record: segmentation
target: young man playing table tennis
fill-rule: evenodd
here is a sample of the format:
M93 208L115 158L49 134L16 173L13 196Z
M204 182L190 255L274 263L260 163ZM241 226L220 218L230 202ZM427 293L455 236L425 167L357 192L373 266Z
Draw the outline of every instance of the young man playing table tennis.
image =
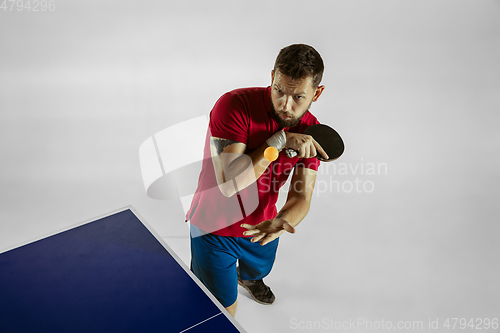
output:
M230 313L234 317L237 306L238 284L242 285L260 304L272 304L275 298L270 288L264 284L263 278L270 273L275 259L279 238L284 232L294 233L296 227L308 213L318 168L320 161L313 156L319 155L328 160L327 154L311 136L302 134L308 126L320 123L309 111L312 102L317 101L324 89L320 84L324 68L321 56L313 47L296 43L281 50L271 73L271 86L266 88L243 88L226 93L217 102L211 112L203 163L198 185L186 221L191 220L191 269ZM285 183L293 171L286 203L278 214L276 206L280 187ZM297 156L288 158L283 148L291 148L298 152ZM281 153L272 156L276 150Z

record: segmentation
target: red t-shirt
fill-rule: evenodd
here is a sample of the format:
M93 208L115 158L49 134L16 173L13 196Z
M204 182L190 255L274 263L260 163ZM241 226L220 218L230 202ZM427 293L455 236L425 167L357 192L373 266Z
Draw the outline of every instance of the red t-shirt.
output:
M243 223L256 225L267 219L273 219L277 214L276 204L280 189L287 180L294 166L301 166L315 170L319 167L320 161L315 158L288 158L284 150L280 152L278 159L271 163L264 173L251 185L228 198L223 195L218 187L210 151L210 136L217 137L235 141L246 144L246 153L250 153L262 145L268 138L281 129L271 115L271 88L244 88L234 90L223 95L216 103L210 114L209 128L207 132L204 153L204 158L196 192L186 217L186 221L191 220L192 224L201 229L217 235L237 237L252 237L242 235L247 230L239 226ZM320 123L308 110L298 125L291 128L284 128L285 131L303 133L308 126Z

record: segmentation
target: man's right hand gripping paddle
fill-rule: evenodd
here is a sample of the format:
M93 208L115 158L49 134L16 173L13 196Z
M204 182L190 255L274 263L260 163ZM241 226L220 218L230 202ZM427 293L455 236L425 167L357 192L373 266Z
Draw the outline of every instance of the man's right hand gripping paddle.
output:
M321 161L328 162L338 159L344 153L344 144L342 139L338 133L332 128L327 125L322 124L310 125L304 132L304 135L301 136L294 133L288 133L293 136L291 140L287 139L286 152L287 156L291 158L296 156L315 157ZM302 144L305 139L303 137L309 137L312 141L312 145Z

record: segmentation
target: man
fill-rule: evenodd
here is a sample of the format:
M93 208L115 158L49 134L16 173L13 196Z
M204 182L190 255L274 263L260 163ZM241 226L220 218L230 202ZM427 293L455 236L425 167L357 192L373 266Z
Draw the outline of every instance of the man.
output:
M309 209L319 163L316 154L328 160L327 154L311 136L302 134L308 126L319 123L309 111L312 102L317 101L324 89L320 84L324 68L321 56L313 47L296 43L281 50L271 73L271 86L266 88L243 88L226 93L217 102L211 112L205 150L205 156L198 184L186 221L191 220L191 269L230 313L234 317L237 306L237 285L242 285L260 304L272 304L275 298L270 288L262 281L270 273L275 259L279 237L285 232L294 233L297 226L305 217ZM293 174L286 203L278 214L276 206L280 187L285 183L293 170ZM291 159L283 152L285 148L295 149L299 154ZM278 155L269 154L269 149L279 151Z

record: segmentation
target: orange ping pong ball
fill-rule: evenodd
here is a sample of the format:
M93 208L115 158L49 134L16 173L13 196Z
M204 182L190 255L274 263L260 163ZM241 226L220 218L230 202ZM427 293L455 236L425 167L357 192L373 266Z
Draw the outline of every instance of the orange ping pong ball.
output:
M264 157L269 161L274 161L278 158L279 154L278 150L274 147L270 146L271 147L266 148L264 152Z

